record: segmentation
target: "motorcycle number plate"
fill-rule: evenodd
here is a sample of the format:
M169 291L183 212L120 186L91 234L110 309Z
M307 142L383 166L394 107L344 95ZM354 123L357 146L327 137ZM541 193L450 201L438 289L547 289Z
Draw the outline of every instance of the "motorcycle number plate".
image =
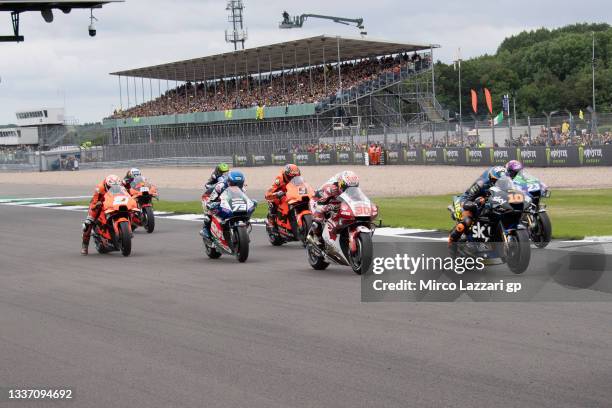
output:
M245 201L243 200L233 200L231 206L232 206L232 210L233 212L237 212L246 211L247 209L247 205Z
M140 190L140 192L149 192L149 188L147 187L142 187Z
M358 205L357 207L356 205L354 212L355 216L370 216L371 214L371 208L370 206L362 205Z

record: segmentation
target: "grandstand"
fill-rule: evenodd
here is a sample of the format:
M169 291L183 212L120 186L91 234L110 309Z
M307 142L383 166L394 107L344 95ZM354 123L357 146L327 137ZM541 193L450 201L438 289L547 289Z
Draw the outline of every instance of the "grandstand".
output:
M112 72L118 77L120 108L103 122L108 134L108 145L105 151L105 160L149 159L176 154L191 156L205 156L281 152L314 143L365 140L382 140L392 135L397 139L437 131L448 132L448 113L437 102L434 91L432 58L434 46L322 35L314 37L159 65ZM169 148L151 148L150 144L165 145Z

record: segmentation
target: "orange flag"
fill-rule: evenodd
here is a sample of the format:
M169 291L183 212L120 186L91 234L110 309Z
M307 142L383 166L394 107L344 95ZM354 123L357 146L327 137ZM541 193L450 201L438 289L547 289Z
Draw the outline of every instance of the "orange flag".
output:
M490 91L487 89L489 88L484 88L485 96L485 98L488 110L489 110L490 114L492 114L492 101Z
M478 107L478 99L477 94L475 90L471 89L472 106L474 113L477 113Z

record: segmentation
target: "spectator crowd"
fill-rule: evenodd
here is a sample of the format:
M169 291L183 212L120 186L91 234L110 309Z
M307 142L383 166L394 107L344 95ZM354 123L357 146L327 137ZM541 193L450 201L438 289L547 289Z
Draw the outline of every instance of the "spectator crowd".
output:
M340 77L337 65L330 64L314 67L288 71L277 74L269 74L264 77L244 76L194 84L190 82L166 92L160 97L128 109L115 111L111 118L130 118L199 112L222 111L260 106L284 106L293 104L314 103L335 95L340 87L345 90L357 86L363 82L375 79L382 74L389 72L399 73L402 66L420 64L425 57L415 53L411 56L407 53L383 58L371 58L340 64Z

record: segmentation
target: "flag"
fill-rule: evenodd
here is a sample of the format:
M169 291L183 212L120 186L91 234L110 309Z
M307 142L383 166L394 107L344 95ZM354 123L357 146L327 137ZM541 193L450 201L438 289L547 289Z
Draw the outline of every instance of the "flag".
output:
M233 113L234 112L230 109L226 109L225 112L225 118L228 119L232 119Z
M579 118L582 120L584 120L584 114L582 110L580 110L579 113Z
M488 109L490 114L492 114L492 103L491 94L488 88L484 88L485 98L487 106Z
M472 108L473 108L474 113L477 113L478 109L478 99L477 94L475 90L471 89Z
M498 125L501 124L504 118L503 111L501 111L494 119L493 123L494 125Z

